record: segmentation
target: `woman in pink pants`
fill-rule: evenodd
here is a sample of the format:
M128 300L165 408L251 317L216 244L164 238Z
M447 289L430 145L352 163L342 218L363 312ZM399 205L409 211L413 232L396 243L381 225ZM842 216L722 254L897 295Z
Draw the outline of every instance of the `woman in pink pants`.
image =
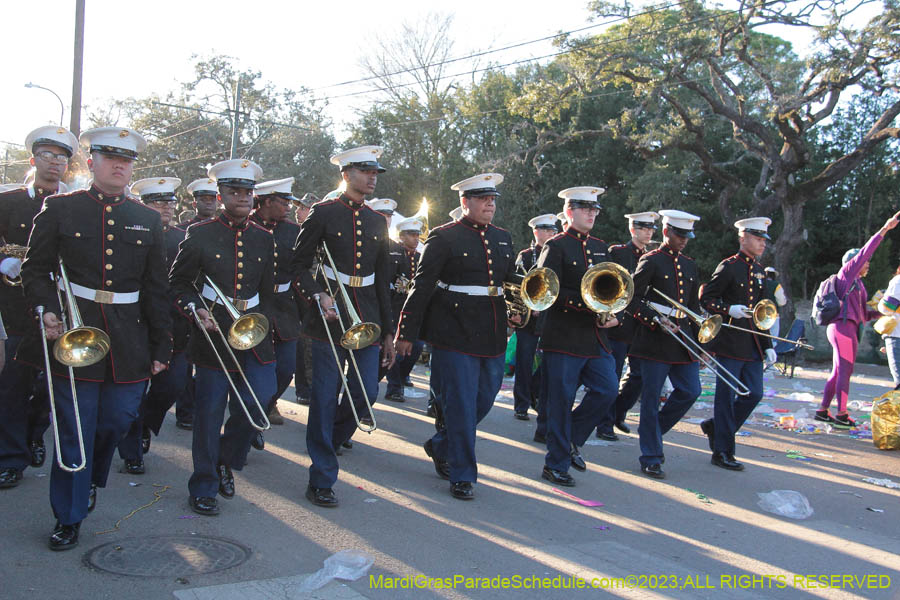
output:
M843 265L837 275L834 288L838 297L843 299L840 313L836 320L827 326L827 337L833 349L833 368L826 384L820 409L816 411L815 419L832 423L838 428L851 428L856 426L855 420L851 419L847 411L849 385L855 362L857 350L859 325L880 316L877 311L869 310L866 304L868 299L866 290L861 280L868 272L870 259L888 231L896 227L900 219L900 211L885 222L884 226L869 239L862 249L852 249L847 251L842 258ZM829 407L836 394L838 401L838 413L833 417L829 411Z

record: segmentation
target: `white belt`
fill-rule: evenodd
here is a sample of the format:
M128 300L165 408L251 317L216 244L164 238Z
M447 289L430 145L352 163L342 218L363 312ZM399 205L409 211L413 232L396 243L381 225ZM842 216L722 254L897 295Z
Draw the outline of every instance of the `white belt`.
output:
M286 283L280 284L276 284L275 288L275 292L277 293L281 293L289 290L291 286L290 282Z
M95 302L103 304L130 304L137 303L140 295L140 291L128 292L113 292L102 290L97 290L69 282L73 294L78 297ZM65 291L63 282L59 280L58 285L61 290Z
M239 299L228 297L228 299L238 311L244 311L256 307L259 303L259 293L248 299ZM208 285L205 283L202 292L202 296L208 300L221 304L223 304L220 298L216 295L214 290Z
M323 271L326 277L332 280L340 280L345 285L352 287L366 287L374 284L375 280L375 275L373 274L363 277L357 276L350 276L340 272L336 272L338 277L335 277L335 272L329 266L323 266Z
M436 285L441 288L453 292L461 293L472 296L499 296L503 295L502 287L496 286L457 285L450 285L440 281L438 281Z
M651 308L663 315L668 317L683 318L685 315L680 311L672 307L653 302L648 302Z

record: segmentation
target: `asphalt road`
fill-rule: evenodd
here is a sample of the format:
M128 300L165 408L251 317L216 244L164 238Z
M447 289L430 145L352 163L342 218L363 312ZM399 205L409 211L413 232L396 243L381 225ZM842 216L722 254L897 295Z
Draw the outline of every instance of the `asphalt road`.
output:
M544 450L532 440L535 423L514 420L509 380L478 435L479 480L474 501L463 502L450 497L448 483L438 478L420 446L434 428L425 413L426 368L418 365L413 376L420 396L400 404L381 401L376 405L379 430L372 434L356 433L353 449L341 456L341 473L335 490L342 504L337 510L314 507L304 498L309 462L305 448L306 408L283 399L279 405L288 422L267 432L265 452L252 451L248 466L236 476L237 497L220 501L220 517L195 516L187 506L187 481L191 470L190 433L176 429L171 414L146 458L147 474L135 477L113 472L108 487L100 490L97 508L83 524L79 548L54 554L45 546L53 521L47 497L49 466L28 470L20 487L0 492L2 597L6 599L45 598L307 598L299 587L306 575L321 570L324 559L341 550L363 551L375 560L367 575L349 583L331 582L309 598L592 598L609 596L633 598L900 598L900 492L861 481L865 476L900 481L900 453L877 451L870 441L841 434L800 434L767 426L767 422L811 404L784 399L798 389L821 390L825 371L801 368L793 380L778 376L765 383L775 394L738 441L738 458L746 464L745 472L728 472L710 465L706 439L696 423L684 421L665 437L667 480L651 480L639 472L635 415L628 418L634 432L609 445L585 445L586 473L573 472L578 485L561 494L540 478ZM105 544L122 552L153 537L168 535L232 539L249 550L249 558L238 566L203 575L139 577L113 574L87 566L88 553ZM815 513L802 521L781 517L759 509L757 493L789 489L805 495ZM854 380L850 399L870 400L890 388L885 368L867 367ZM572 577L594 580L604 589L534 589L545 577L549 586L572 583ZM688 418L711 416L711 404L698 403ZM577 500L600 502L603 506L585 506ZM809 460L787 457L792 449ZM435 577L429 589L416 587Z

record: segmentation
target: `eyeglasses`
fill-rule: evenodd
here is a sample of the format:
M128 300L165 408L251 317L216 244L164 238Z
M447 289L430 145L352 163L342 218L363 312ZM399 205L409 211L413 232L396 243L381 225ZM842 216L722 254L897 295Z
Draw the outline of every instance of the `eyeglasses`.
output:
M47 162L67 163L69 159L68 155L64 153L55 153L51 151L46 150L37 152L34 156L38 157Z

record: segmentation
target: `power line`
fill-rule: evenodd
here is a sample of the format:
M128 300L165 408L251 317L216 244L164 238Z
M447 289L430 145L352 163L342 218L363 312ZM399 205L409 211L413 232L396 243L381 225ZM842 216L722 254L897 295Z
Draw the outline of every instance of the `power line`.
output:
M550 40L563 35L569 35L600 27L631 18L632 16L622 16L604 22L557 33L539 38L513 44L499 48L481 51L466 55L407 69L403 69L382 75L375 75L328 85L310 89L305 93L310 93L321 90L355 84L425 69L480 57L544 41ZM634 16L640 16L682 5L689 0L681 0L673 3L654 7ZM339 98L344 96L335 96Z
M604 46L619 42L634 40L687 26L693 25L707 21L713 21L740 12L740 8L702 17L686 23L678 23L656 32L638 33L611 40L604 40L574 48L544 55L511 62L438 77L435 81L473 75L480 72L498 70L517 65L555 57ZM384 92L394 89L411 87L419 84L415 82L395 85L391 87L381 87L344 94L314 98L313 102L321 102L348 97ZM663 9L653 9L625 17L619 18L619 20L625 20L649 14ZM762 5L776 4L782 0L770 0ZM403 72L413 72L427 67L428 66L409 69ZM444 63L434 63L432 66Z

